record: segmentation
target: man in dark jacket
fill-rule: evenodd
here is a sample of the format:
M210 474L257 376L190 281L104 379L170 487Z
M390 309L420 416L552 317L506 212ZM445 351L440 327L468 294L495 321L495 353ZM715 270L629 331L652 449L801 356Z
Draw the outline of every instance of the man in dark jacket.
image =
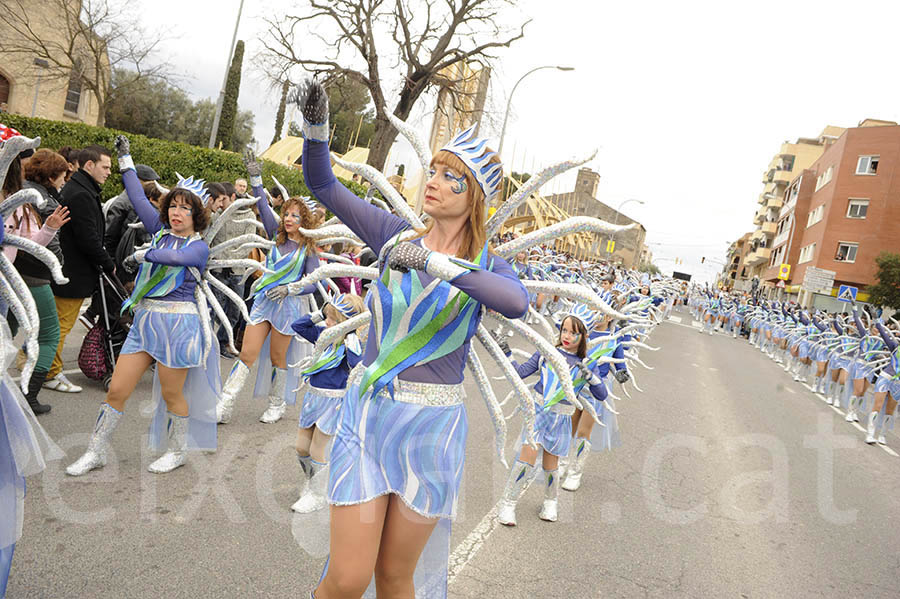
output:
M60 203L70 209L71 221L59 232L60 246L65 259L63 271L70 283L63 285L52 284L60 326L60 338L55 357L44 386L51 389L64 392L80 392L82 387L72 384L62 373L62 350L67 336L78 317L81 306L85 299L91 296L96 287L101 270L110 274L114 272L114 262L103 246L105 224L101 207L100 189L111 172L110 150L99 146L88 146L79 153L80 168L72 176L62 189Z

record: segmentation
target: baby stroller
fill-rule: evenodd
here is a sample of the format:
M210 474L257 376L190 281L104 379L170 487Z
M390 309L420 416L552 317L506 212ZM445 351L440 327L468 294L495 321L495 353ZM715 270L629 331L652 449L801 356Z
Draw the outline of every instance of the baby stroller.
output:
M78 358L78 365L84 375L90 379L102 381L105 391L109 387L115 362L128 334L131 322L130 315L120 315L121 306L126 301L128 294L121 282L113 275L111 276L101 272L98 290L92 298L92 303L100 312L95 323L85 336L81 346Z

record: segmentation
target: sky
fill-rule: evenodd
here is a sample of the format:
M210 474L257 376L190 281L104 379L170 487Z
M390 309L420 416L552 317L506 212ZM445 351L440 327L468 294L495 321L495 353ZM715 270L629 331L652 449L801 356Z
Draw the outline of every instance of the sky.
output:
M827 124L851 128L867 117L900 121L900 80L889 65L896 52L896 24L900 18L900 3L877 0L864 4L824 1L758 0L752 3L682 1L602 2L594 0L524 0L501 13L502 22L510 26L532 18L523 38L497 53L488 100L488 126L482 129L496 147L509 92L519 77L537 65L571 66L575 71L540 70L521 82L513 97L503 156L507 169L531 172L558 161L599 151L588 165L602 176L597 198L615 208L632 198L622 212L644 224L655 262L665 273L675 269L693 274L696 280L711 280L720 269L729 244L755 227L752 222L767 165L784 141L817 136ZM222 84L239 0L143 0L142 20L148 28L165 28L170 35L159 51L182 77L181 86L195 98L216 96ZM245 4L238 37L247 43L239 107L255 112L257 138L264 150L273 134L279 92L270 91L249 58L260 50L259 37L266 33L263 17L305 12L307 4L301 0L251 0ZM409 121L427 133L434 99L424 97ZM570 191L576 175L572 172L544 186L545 194ZM398 75L385 59L381 62L389 106ZM401 139L391 157L412 166L411 153ZM309 54L325 51L311 37L306 42Z

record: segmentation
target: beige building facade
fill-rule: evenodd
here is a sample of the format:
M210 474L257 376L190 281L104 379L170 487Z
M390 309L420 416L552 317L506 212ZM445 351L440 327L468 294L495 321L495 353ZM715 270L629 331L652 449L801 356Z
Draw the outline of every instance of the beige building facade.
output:
M99 125L99 113L96 98L83 85L77 67L63 75L58 66L49 64L46 60L20 53L0 52L0 106L6 112L61 121L82 122L92 125ZM66 17L53 10L53 4L37 0L20 0L29 18L29 26L36 32L49 48L67 45L66 32L67 28ZM0 39L8 39L17 35L7 24L0 20ZM72 0L73 4L81 5L78 0Z

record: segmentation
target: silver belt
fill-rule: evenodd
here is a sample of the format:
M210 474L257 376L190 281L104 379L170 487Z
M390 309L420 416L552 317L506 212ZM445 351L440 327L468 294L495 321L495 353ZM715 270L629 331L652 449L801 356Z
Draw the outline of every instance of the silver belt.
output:
M567 403L559 402L547 408L547 411L553 412L561 415L568 416L573 416L576 410L574 405ZM536 411L540 412L542 409L543 396L533 391L534 395L537 399L536 403Z
M191 301L172 301L148 299L145 298L140 301L136 307L139 311L141 309L153 312L179 314L198 314L197 305Z
M447 407L462 404L465 398L463 384L444 384L426 383L406 381L394 378L394 401L413 404L436 407ZM360 364L350 373L350 384L358 384L362 377L365 370L364 365ZM375 401L390 399L390 395L386 389L381 389Z
M320 388L310 385L308 392L317 395L329 398L341 398L346 394L346 389L330 389Z

